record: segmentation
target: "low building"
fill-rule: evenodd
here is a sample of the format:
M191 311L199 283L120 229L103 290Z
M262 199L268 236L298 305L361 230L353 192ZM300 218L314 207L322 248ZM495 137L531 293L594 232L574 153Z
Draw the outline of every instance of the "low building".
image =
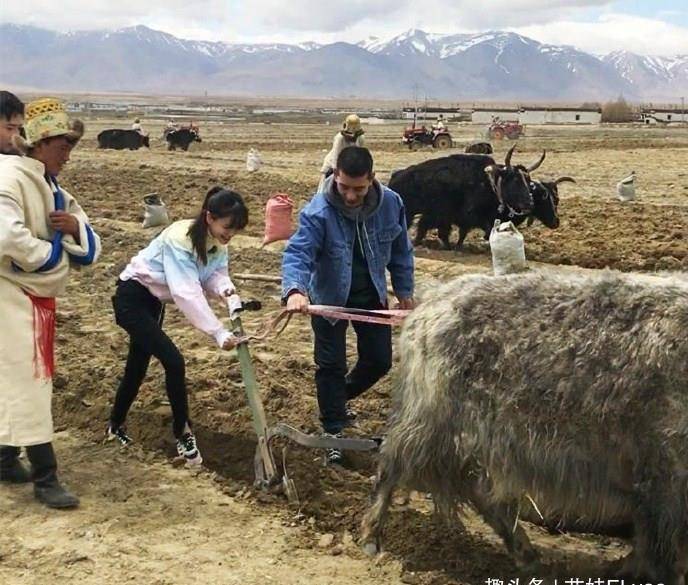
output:
M600 124L602 115L601 108L595 109L591 109L559 107L523 107L519 112L518 121L522 124Z
M683 123L688 122L688 109L672 108L643 108L640 115L642 123L649 125L652 124L663 123L667 124L672 123Z
M65 107L66 111L72 113L85 111L86 107L86 104L81 102L68 102Z
M441 115L445 121L467 121L470 119L471 111L458 108L449 108L435 107L421 108L417 109L413 107L408 106L402 108L402 119L409 120L423 120L428 120L435 121Z
M475 108L471 114L471 122L475 124L481 124L486 125L491 123L495 119L505 122L518 122L520 113L519 109L511 108Z
M522 106L515 108L477 108L473 110L471 117L472 123L485 125L490 124L494 119L503 122L517 122L521 124L599 124L601 120L601 108L550 107L530 106Z

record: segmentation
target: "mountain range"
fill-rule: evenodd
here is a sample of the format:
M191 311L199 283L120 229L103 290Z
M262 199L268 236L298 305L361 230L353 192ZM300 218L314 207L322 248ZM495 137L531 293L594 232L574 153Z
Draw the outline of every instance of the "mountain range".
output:
M141 25L112 31L88 31L61 33L24 25L2 24L0 30L3 58L0 68L0 84L9 87L18 86L35 90L158 93L186 95L220 95L343 98L390 98L408 100L414 96L453 101L477 100L492 101L572 101L609 100L621 95L630 100L677 102L688 93L688 55L665 57L640 55L623 51L602 56L590 54L572 47L546 44L512 32L494 31L477 34L436 35L415 28L388 40L372 37L358 43L247 44L186 40Z

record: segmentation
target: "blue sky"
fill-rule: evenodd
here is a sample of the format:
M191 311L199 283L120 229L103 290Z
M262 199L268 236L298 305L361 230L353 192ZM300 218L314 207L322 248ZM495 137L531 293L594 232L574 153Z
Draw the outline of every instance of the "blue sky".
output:
M635 0L627 0L613 3L612 7L617 12L624 12L648 18L656 18L671 23L677 24L683 26L688 26L688 0L658 0L654 2Z
M142 24L186 38L235 42L295 42L314 41L324 43L338 41L356 42L372 36L390 38L411 28L440 33L476 32L508 29L550 44L568 44L592 53L603 54L616 50L627 50L639 53L665 55L688 54L688 0L477 0L421 0L223 0L119 0L115 2L108 0L24 0L17 2L1 0L0 21L34 25L63 31L115 28Z

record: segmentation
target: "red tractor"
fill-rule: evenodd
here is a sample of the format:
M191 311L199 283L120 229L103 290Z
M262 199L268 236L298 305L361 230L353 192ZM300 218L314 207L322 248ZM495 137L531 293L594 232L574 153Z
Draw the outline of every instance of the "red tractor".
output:
M452 138L449 132L446 128L437 128L429 129L424 126L420 127L410 126L405 129L402 138L402 143L407 144L410 150L424 145L428 145L434 148L444 149L451 148L453 144Z
M487 130L486 134L489 139L496 140L501 140L505 138L513 140L517 139L524 135L525 127L517 122L513 122L497 120L493 120Z

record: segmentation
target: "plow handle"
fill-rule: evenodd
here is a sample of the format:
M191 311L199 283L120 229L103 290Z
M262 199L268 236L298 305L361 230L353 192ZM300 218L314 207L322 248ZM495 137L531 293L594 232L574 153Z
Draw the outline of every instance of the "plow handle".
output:
M260 396L253 366L250 355L247 341L243 341L236 346L243 381L252 416L253 427L258 441L257 454L262 463L263 473L256 473L257 477L263 475L265 480L272 483L277 474L276 466L268 444L268 428L266 416ZM238 313L234 313L231 323L235 333L242 337L246 336Z

